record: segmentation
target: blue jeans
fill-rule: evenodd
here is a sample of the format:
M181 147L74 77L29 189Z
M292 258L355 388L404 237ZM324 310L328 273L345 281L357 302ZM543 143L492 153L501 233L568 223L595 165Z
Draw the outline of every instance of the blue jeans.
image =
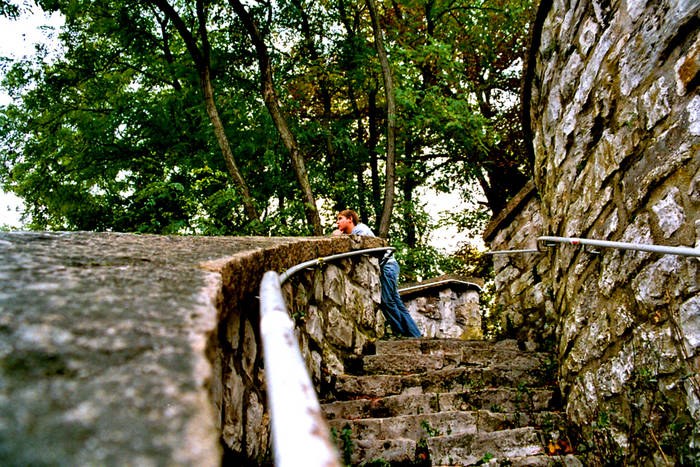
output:
M421 337L422 335L399 296L397 283L399 271L399 264L395 261L389 261L383 266L380 277L382 306L383 312L387 320L395 331L404 336L413 337Z

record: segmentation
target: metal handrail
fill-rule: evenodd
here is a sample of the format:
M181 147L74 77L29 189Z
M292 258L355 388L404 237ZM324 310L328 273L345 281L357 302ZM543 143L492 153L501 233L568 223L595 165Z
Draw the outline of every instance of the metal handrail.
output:
M296 272L328 261L357 255L393 251L394 247L383 247L355 251L324 257L301 263L279 274L274 271L268 271L263 276L260 287L260 331L263 348L265 377L268 402L271 413L271 426L275 464L279 467L295 467L299 465L318 466L340 466L337 451L330 439L330 433L321 411L317 396L296 339L293 322L289 316L281 288L283 282Z
M666 246L662 245L645 244L625 242L608 241L571 237L545 236L541 236L536 239L538 243L545 243L545 246L555 246L550 243L564 243L574 245L584 245L605 248L612 248L628 250L643 251L664 254L670 254L694 257L700 257L700 248ZM520 249L518 250L500 250L485 252L486 255L529 253L544 253L539 249Z
M570 237L542 236L537 239L538 242L568 243L574 245L583 245L594 246L604 248L612 248L628 250L643 251L665 254L670 254L695 257L700 257L700 249L698 248L665 246L661 245L646 244L623 242L608 241Z
M377 247L379 248L374 248L359 250L337 254L325 257L320 257L316 259L304 262L290 268L280 274L280 282L283 283L292 275L300 271L331 260L339 259L363 254L367 254L390 251L395 251L395 247Z
M280 276L274 271L268 271L263 276L260 288L260 329L263 347L265 377L268 401L271 413L271 427L274 449L275 465L283 467L295 467L299 465L320 466L340 466L337 453L329 437L329 431L321 412L320 406L294 333L294 324L288 315L282 294Z

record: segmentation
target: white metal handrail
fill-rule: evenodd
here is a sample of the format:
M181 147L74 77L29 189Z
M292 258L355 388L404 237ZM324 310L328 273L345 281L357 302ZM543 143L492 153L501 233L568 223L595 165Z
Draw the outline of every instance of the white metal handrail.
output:
M545 236L541 236L537 238L538 244L543 243L547 246L555 246L552 244L559 243L578 245L593 246L603 248L610 248L650 252L662 254L670 254L694 257L700 257L700 248L682 247L624 242L609 241L571 237ZM500 250L485 252L484 254L492 255L501 254L538 253L544 253L539 249L515 249L513 250Z
M263 347L265 377L268 402L271 413L271 426L275 463L277 467L316 466L340 466L336 449L330 439L328 427L322 414L316 393L298 345L293 322L289 316L281 289L281 284L296 272L332 260L358 255L394 251L393 246L352 251L320 258L298 264L278 275L275 271L268 271L263 276L260 287L260 330Z
M610 241L570 237L542 236L537 239L538 242L549 243L565 243L573 245L585 245L598 247L651 252L663 254L670 254L695 257L700 257L700 249L687 247L678 247L659 245L635 243Z
M271 413L271 426L275 464L280 467L315 466L340 466L337 453L329 437L329 431L322 414L315 391L299 349L294 331L294 325L287 312L281 289L280 276L274 271L269 271L264 274L260 288L260 331L263 344L264 366L268 402Z

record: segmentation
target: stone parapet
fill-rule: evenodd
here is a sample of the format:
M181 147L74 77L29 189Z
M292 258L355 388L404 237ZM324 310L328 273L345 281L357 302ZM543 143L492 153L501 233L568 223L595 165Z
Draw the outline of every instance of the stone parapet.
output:
M0 234L0 427L0 465L220 465L223 461L255 465L271 458L256 296L263 271L282 271L300 262L354 249L384 246L383 240L372 238L346 238L184 237L100 233L59 233L21 232Z
M346 372L346 363L362 353L375 341L384 336L385 320L379 306L381 299L378 256L361 255L322 263L318 267L295 274L283 286L283 293L290 315L294 320L300 347L312 380L318 393L323 393L334 384L336 378ZM358 240L368 237L354 237Z

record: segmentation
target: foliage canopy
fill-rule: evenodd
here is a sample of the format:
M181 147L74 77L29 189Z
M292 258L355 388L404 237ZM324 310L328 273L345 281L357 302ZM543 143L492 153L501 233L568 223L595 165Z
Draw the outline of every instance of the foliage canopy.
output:
M411 274L427 274L439 261L427 245L435 213L428 213L420 194L426 189L459 192L468 200L476 183L486 195L488 205L467 213L449 213L443 221L478 230L491 212L498 212L527 179L530 171L520 127L518 96L522 58L533 7L532 0L395 0L376 4L393 83L396 106L396 181L385 179L387 108L385 89L368 8L364 0L279 0L275 2L248 2L244 8L252 23L244 22L238 0L172 0L42 0L37 3L46 11L59 11L66 19L56 38L62 53L56 58L41 44L31 60L2 60L3 87L15 100L0 110L0 185L26 201L28 228L220 235L307 235L315 231L308 213L314 210L289 145L267 100L272 91L305 169L310 188L323 215L348 207L358 210L363 221L377 230L385 188L396 194L389 235L396 244L405 245ZM251 24L268 53L271 87L266 91L260 52ZM15 18L22 6L4 2L0 14ZM216 127L211 105L221 121L221 133ZM231 162L240 173L241 181L232 176ZM229 145L231 160L227 160L222 140ZM326 217L326 232L332 230L331 217ZM207 81L213 91L207 103Z

